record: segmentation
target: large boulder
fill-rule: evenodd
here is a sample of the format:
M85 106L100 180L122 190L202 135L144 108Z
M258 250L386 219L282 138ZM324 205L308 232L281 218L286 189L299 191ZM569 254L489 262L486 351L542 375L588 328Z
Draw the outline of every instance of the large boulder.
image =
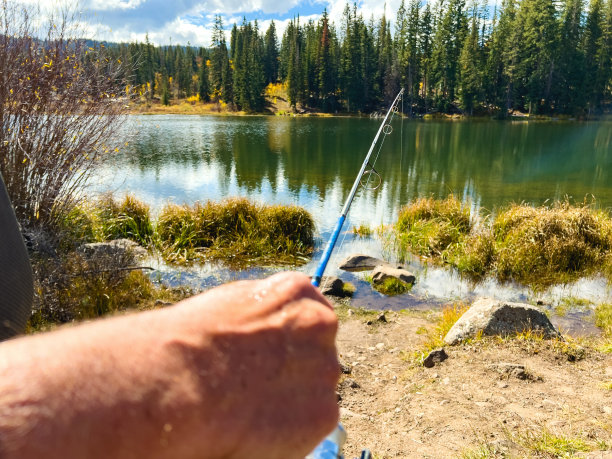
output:
M367 255L359 254L354 254L356 255L351 255L341 262L339 268L343 270L353 272L360 271L371 270L380 265L388 265L388 263L382 260Z
M379 265L374 268L372 272L372 280L374 284L379 284L383 283L386 279L390 278L394 278L399 280L405 283L410 285L414 284L416 279L414 275L408 271L404 269L400 268L395 268L391 266L387 265Z
M535 307L527 304L505 302L487 298L481 298L474 303L453 326L444 338L444 342L450 345L456 344L479 333L490 336L495 335L506 336L528 330L535 331L542 334L544 338L555 338L561 336L544 313Z

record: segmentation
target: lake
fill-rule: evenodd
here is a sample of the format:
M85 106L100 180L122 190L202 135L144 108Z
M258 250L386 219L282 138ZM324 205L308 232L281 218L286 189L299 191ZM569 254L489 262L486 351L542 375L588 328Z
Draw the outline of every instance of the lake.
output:
M181 203L219 199L230 196L244 196L266 203L297 204L312 212L322 241L329 235L382 119L350 118L179 116L160 116L131 116L123 128L129 143L113 160L100 168L93 182L95 191L112 190L119 196L127 192L150 204L154 212L168 202ZM369 185L360 189L351 209L346 229L362 224L373 226L392 223L403 205L418 197L431 196L442 198L451 193L465 201L492 211L511 202L525 202L537 205L567 197L572 200L595 199L599 207L612 208L612 122L443 121L397 120L392 122L393 132L386 136L375 165L381 183L374 177ZM433 284L450 283L449 289L437 287L442 299L476 291L447 274L438 279L437 270L421 268L415 260L414 268L425 272L417 285L423 286L431 276ZM380 242L353 238L348 234L338 256L357 251L381 252ZM218 267L203 267L193 276L206 287L227 279L203 281L219 271ZM226 277L263 275L261 269L244 274L228 273ZM312 269L312 263L302 269Z

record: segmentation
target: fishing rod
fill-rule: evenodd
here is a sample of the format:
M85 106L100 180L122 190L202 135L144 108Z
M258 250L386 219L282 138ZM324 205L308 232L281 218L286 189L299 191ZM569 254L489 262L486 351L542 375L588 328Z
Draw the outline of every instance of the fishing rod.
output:
M370 166L370 158L374 150L376 144L382 132L386 134L390 133L391 129L390 125L386 124L389 117L392 112L397 109L397 104L404 92L404 88L402 88L389 108L383 121L380 126L363 163L345 203L340 216L338 220L319 263L311 282L315 287L319 287L323 275L343 226L355 195L369 164L372 171L376 172L371 164Z
M370 159L381 133L390 134L392 129L390 124L386 124L392 112L398 111L398 102L403 95L404 89L402 88L398 93L388 110L375 136L368 152L345 203L338 220L319 263L311 282L315 287L319 287L325 270L337 241L358 188L366 172L366 168L370 165L370 171L377 174L372 164L370 164ZM339 423L335 430L323 440L311 454L307 456L307 459L342 459L341 450L342 446L346 439L346 432L342 425ZM360 459L371 459L371 452L367 449L362 451Z

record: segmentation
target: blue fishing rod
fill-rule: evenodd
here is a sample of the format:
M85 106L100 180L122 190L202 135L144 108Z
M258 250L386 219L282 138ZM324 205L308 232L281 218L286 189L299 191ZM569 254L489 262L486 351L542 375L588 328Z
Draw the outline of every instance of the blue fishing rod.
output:
M397 95L386 114L386 115L378 130L354 183L330 238L313 277L311 283L316 287L320 286L321 280L334 248L340 234L355 195L368 166L370 163L370 159L382 131L386 134L390 133L391 127L387 121L392 112L397 109L398 102L403 94L404 90L403 87ZM372 166L369 167L374 170Z
M368 166L370 166L370 171L376 173L372 164L370 164L370 160L381 133L390 134L392 129L390 124L387 123L390 116L394 111L398 111L398 102L403 95L404 89L402 88L397 95L387 112L385 117L380 126L357 176L334 229L319 263L311 282L315 287L319 287L325 270L347 217L350 207ZM342 459L341 449L346 437L346 432L342 425L338 424L337 428L321 442L313 452L306 457L309 459ZM360 459L371 459L371 453L367 450L363 450Z

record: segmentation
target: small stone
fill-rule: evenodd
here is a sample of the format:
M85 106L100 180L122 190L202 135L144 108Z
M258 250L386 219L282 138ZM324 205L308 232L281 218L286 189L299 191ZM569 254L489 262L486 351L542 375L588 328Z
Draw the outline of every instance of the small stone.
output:
M343 374L351 374L352 370L352 367L347 363L339 359L339 363L342 375Z
M605 414L612 415L612 408L608 406L604 406L603 405L602 410Z
M450 379L449 377L445 377L442 381L442 382L444 385L448 385L450 383Z
M377 348L375 349L382 350L385 346L385 344L381 342L382 343L377 343L375 347Z
M400 413L401 412L401 408L397 407L395 410L396 413Z
M377 317L377 320L378 322L387 323L387 320L384 312Z
M376 349L376 348L372 346L367 348L369 349L367 350L371 351L375 351Z
M440 363L449 358L443 347L435 350L431 351L428 356L424 359L423 364L426 368L431 368L435 366L435 364Z
M501 389L504 389L508 387L509 385L506 383L502 381L498 381L500 382L497 382L497 387Z

